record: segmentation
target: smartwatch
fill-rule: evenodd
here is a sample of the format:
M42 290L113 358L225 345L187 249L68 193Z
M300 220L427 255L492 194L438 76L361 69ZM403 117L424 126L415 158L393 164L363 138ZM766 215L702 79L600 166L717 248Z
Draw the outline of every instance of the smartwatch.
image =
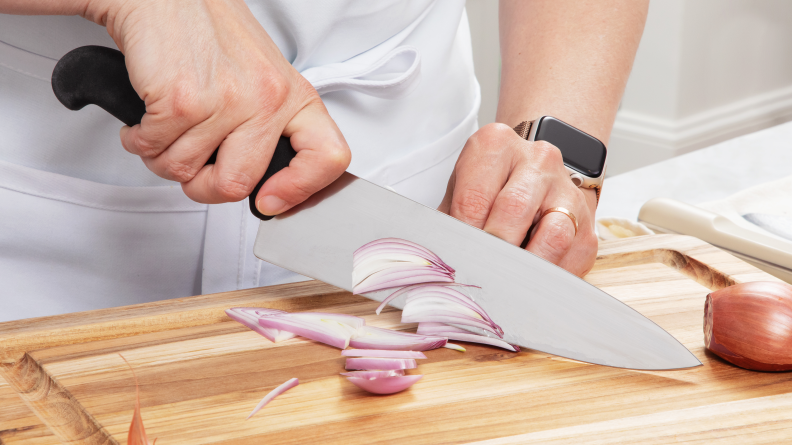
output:
M550 116L542 116L535 120L522 122L513 129L519 134L519 136L529 141L547 141L559 149L563 157L563 161L572 181L577 187L595 189L598 203L605 173L607 156L607 150L605 146L600 140L558 119Z

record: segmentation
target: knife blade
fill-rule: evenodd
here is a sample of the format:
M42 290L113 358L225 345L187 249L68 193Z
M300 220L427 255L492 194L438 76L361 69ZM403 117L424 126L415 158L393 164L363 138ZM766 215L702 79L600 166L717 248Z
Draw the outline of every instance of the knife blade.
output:
M261 259L301 274L352 291L352 252L371 240L389 237L404 238L429 248L457 270L457 282L480 285L484 290L476 300L506 332L505 340L528 348L594 364L645 370L679 369L701 365L698 359L672 336L651 321L621 302L566 271L526 251L455 219L347 173L305 202L286 213L271 219L256 211L254 199L259 188L268 177L288 165L295 154L287 138L281 137L266 173L249 197L251 212L262 219L253 251ZM67 108L76 110L95 103L130 126L139 123L146 108L130 83L123 55L114 49L90 46L73 49L58 62L52 76L52 86L56 96ZM382 301L387 292L376 292L365 296Z
M390 237L406 239L428 248L457 271L457 282L481 286L483 292L475 299L503 329L506 341L528 348L585 362L615 367L648 370L677 369L701 365L700 361L670 334L633 309L599 289L561 268L481 230L345 172L338 180L288 212L260 224L253 252L260 259L347 290L352 291L352 255L357 248L373 240ZM378 292L364 295L380 301L389 293Z
M741 216L746 220L755 225L773 234L792 241L792 219L783 216L764 213L748 213Z

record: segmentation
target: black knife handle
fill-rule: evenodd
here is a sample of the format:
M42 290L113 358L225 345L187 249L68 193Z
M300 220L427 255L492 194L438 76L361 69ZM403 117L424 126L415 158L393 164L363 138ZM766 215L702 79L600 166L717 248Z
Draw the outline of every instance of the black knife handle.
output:
M77 110L94 103L130 127L139 124L146 111L145 104L131 85L125 63L125 57L120 51L110 48L98 46L83 46L69 52L60 59L53 70L51 84L56 97L63 105L72 110ZM288 138L281 136L277 144L269 165L263 177L255 187L249 197L250 211L261 220L268 220L273 217L260 214L255 205L255 198L262 185L273 175L287 166L296 155ZM217 148L206 163L214 165L217 155Z

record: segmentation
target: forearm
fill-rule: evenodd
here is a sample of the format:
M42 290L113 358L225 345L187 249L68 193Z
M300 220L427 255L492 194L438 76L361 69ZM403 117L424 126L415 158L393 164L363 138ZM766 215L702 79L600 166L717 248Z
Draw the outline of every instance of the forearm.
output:
M596 137L607 144L615 117L642 33L648 8L648 0L500 0L500 33L502 64L501 85L497 121L513 126L542 115L552 115Z

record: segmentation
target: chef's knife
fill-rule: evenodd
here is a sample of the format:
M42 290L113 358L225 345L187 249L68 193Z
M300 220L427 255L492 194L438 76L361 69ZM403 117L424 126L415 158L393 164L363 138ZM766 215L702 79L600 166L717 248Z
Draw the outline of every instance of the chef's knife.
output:
M773 234L792 241L792 219L779 215L763 213L748 213L741 216L746 220L759 227Z
M651 321L618 300L566 271L520 248L435 210L424 206L346 172L339 179L295 208L270 220L261 222L253 252L263 260L350 291L352 287L352 254L359 246L376 239L390 237L403 238L425 246L457 270L457 281L482 286L477 300L505 331L505 340L529 348L585 362L616 367L650 370L686 368L701 365L698 359L672 336ZM124 57L104 50L89 50L66 64L63 58L53 73L53 88L59 98L67 95L79 96L65 103L69 108L78 109L89 103L96 103L117 117L134 108L138 123L145 108L131 87L123 65ZM127 94L121 99L117 88L120 83L125 83ZM382 300L382 292L366 296ZM270 165L269 172L283 167ZM81 77L70 83L63 79ZM95 68L82 69L88 63Z

